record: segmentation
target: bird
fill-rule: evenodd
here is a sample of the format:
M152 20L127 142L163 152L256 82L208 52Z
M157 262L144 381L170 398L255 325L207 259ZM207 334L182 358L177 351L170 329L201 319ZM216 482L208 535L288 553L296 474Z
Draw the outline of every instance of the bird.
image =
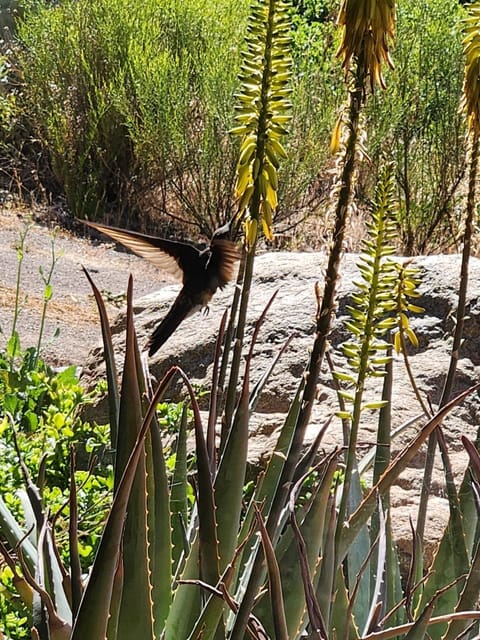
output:
M208 246L202 249L185 242L171 240L83 220L86 225L100 232L134 252L181 281L183 286L167 314L153 332L146 346L149 357L153 356L188 316L203 308L208 312L208 304L218 288L222 290L235 274L235 266L240 257L238 246L226 237L229 233L229 222L215 231Z

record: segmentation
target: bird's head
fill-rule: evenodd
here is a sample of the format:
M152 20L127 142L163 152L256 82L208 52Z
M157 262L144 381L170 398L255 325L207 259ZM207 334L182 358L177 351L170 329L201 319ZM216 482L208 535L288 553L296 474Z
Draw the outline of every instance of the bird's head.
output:
M212 240L216 239L217 240L230 239L231 233L230 222L228 222L221 227L215 230L212 236Z

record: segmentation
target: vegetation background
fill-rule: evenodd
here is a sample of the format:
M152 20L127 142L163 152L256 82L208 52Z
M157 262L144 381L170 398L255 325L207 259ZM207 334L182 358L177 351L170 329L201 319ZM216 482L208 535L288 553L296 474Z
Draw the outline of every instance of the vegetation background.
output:
M99 219L142 230L183 233L192 236L209 233L235 213L233 186L239 142L230 135L249 2L195 0L188 3L150 0L132 5L125 0L61 2L53 11L50 2L26 2L18 9L23 18L6 30L0 66L0 171L5 188L49 202L63 201L71 215ZM457 249L464 170L465 128L458 109L463 79L460 20L463 8L456 0L399 1L394 50L395 70L385 72L389 91L376 91L363 116L366 145L356 184L356 204L360 212L349 241L354 244L362 229L362 210L368 205L385 153L396 163L396 185L400 207L398 216L399 250L409 253ZM338 49L339 41L335 23L339 4L336 0L295 0L293 16L293 117L287 142L288 161L282 165L276 227L279 241L298 246L323 246L329 228L328 205L332 182L333 161L329 150L331 133L346 95ZM8 16L2 0L4 25Z

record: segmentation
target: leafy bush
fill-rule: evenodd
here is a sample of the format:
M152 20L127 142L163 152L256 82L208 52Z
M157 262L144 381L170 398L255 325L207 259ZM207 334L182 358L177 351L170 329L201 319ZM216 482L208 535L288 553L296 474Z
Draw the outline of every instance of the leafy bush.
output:
M336 57L338 42L336 19L337 3L330 0L318 2L294 2L295 10L292 14L293 42L292 112L291 133L286 142L288 157L280 170L279 207L276 219L278 232L285 230L291 234L295 225L314 214L324 220L329 199L332 161L329 145L331 133L340 108L345 98L345 87L341 80L343 74L340 61Z
M3 179L3 173L8 165L13 166L18 159L19 153L17 145L16 135L21 113L21 108L19 104L18 95L15 85L12 81L13 71L12 73L11 56L3 53L3 48L0 40L0 175Z
M20 57L25 79L23 98L28 117L50 159L54 179L67 196L67 203L76 215L96 218L112 207L121 208L116 221L126 220L132 225L148 226L148 219L129 219L132 206L137 215L142 204L141 199L155 187L155 218L166 210L177 215L181 207L199 223L201 214L207 214L206 223L215 226L228 209L234 170L234 151L228 143L229 111L237 72L239 35L243 26L242 6L227 0L215 3L198 0L192 3L145 1L133 6L125 0L103 0L93 3L84 0L56 5L36 3L20 27L19 34L24 47Z
M2 440L2 456L7 464L2 468L3 473L13 474L6 484L15 487L22 482L21 470L15 464L16 454L12 431L15 427L17 443L22 451L29 451L29 465L32 472L36 469L37 475L43 456L48 453L46 482L64 488L68 485L68 457L70 444L81 441L86 442L94 433L82 432L82 423L78 423L78 409L88 399L78 380L75 367L70 367L58 373L54 372L40 360L34 368L30 367L32 350L27 350L23 355L19 364L12 371L9 359L4 354L0 362L0 386L1 394L0 411L2 418L0 429Z
M196 0L192 3L146 1L133 7L125 0L103 0L93 3L84 0L56 5L36 3L20 27L19 36L24 46L19 58L24 75L23 108L51 165L53 179L45 184L50 191L65 191L69 207L78 216L100 217L114 208L115 223L145 228L170 224L164 214L170 214L180 223L190 221L207 235L236 212L232 194L238 146L228 133L233 121L232 101L236 88L248 2ZM327 146L321 143L328 137L342 93L337 64L330 64L334 49L332 12L323 22L311 24L299 16L296 23L296 74L290 160L283 167L281 219L297 221L326 196L317 176L327 160Z
M9 70L8 59L5 55L0 55L0 131L8 127L11 119L15 111L15 98L12 94L4 90L4 88L8 80L8 74Z
M465 170L465 134L464 121L458 108L462 90L463 68L461 21L465 11L456 0L430 0L421 4L411 0L398 3L395 49L393 53L396 69L387 76L388 91L377 94L368 107L368 147L375 163L377 176L385 157L395 161L400 202L398 221L403 249L408 255L434 250L444 250L453 246L458 233L461 209L462 183Z

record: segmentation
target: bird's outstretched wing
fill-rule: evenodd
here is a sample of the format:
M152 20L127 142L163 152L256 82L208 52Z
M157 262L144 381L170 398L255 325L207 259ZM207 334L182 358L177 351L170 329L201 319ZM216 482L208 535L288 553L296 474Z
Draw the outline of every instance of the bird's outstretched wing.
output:
M218 277L219 287L223 288L226 284L232 280L236 272L236 264L240 257L240 253L236 244L229 240L213 238L210 247L211 254L209 266L218 269Z
M240 256L237 246L231 241L222 237L228 232L228 225L215 233L209 247L201 251L186 243L168 240L91 222L84 222L89 226L124 245L138 255L152 262L155 266L168 272L183 282L183 286L167 315L156 328L147 345L150 357L156 352L190 313L206 305L218 287L222 288L234 277L236 264Z
M173 276L179 281L183 281L189 262L198 258L199 252L195 247L185 243L164 239L97 223L82 221L90 227L106 235L115 241L123 245L139 256L145 258L157 267Z

